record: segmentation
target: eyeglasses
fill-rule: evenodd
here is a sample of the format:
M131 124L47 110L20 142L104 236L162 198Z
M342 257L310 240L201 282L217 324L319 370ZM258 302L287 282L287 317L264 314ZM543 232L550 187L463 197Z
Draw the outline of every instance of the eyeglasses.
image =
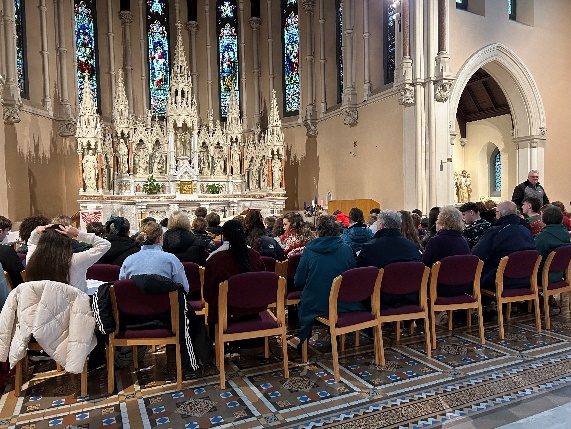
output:
M539 176L529 176L529 178L535 179L539 179Z

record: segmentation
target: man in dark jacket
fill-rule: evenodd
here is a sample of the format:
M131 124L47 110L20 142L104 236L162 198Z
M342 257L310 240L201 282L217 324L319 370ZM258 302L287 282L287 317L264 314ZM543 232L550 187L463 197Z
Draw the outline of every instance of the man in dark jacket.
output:
M484 265L481 280L481 287L490 290L495 291L495 278L497 269L501 258L517 251L535 249L535 245L533 237L529 229L522 224L520 219L517 215L517 205L512 201L503 201L497 205L496 213L497 221L492 227L488 228L484 234L473 249L472 254L477 256L484 261ZM507 279L504 283L504 289L514 289L522 287L529 287L529 281L522 279L513 280Z
M529 197L534 197L540 200L541 206L549 204L549 200L542 185L539 182L539 172L536 170L531 170L528 175L528 179L515 187L512 196L512 200L521 211L524 198Z
M412 241L407 239L401 235L400 230L402 222L400 213L390 210L385 210L380 213L378 223L379 228L372 240L364 245L362 250L357 257L357 267L372 266L382 268L387 265L394 262L413 261L420 261L422 256L419 251L418 245ZM418 293L395 296L381 293L381 308L399 307L403 305L414 304L418 305Z
M542 273L545 262L549 254L558 247L570 244L570 240L569 233L563 223L563 214L560 208L552 205L549 205L542 210L542 221L545 225L543 229L534 236L535 243L537 251L542 255L542 260L539 267L538 276L539 285L542 283ZM564 273L551 272L549 275L549 282L556 282L561 280Z

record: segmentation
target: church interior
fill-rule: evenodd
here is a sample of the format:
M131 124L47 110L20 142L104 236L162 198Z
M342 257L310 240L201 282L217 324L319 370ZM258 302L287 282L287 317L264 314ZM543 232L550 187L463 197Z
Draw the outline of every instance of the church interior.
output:
M306 202L367 199L377 201L382 209L419 210L467 201L510 200L514 187L536 169L550 199L571 204L571 192L563 186L571 154L565 147L571 92L571 3L567 0L83 0L0 0L0 98L4 120L0 121L0 213L16 224L30 215L86 214L85 220L121 215L136 223L146 216L167 217L174 210L192 211L202 204L226 217L253 206L268 214L302 210ZM33 365L20 397L14 396L10 378L0 396L0 428L71 428L334 427L339 428L500 427L560 406L570 416L571 378L571 321L566 297L561 314L553 318L552 329L536 333L533 315L515 311L502 340L495 323L486 324L486 345L479 344L477 327L439 327L439 344L431 359L426 356L420 331L397 338L385 329L386 366L374 365L372 340L361 336L358 346L349 334L341 358L341 383L334 382L328 333L318 326L310 342L310 364L290 363L290 381L284 380L278 343L271 343L269 359L255 352L226 362L227 389L219 390L216 370L185 374L182 391L175 388L173 364L160 348L146 356L141 367L117 370L117 392L108 396L106 369L89 371L87 396L79 396L79 377L57 374L54 362Z

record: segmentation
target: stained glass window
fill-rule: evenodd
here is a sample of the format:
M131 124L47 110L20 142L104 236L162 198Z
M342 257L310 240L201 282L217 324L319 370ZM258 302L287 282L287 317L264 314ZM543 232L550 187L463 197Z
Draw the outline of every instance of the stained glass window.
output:
M343 38L343 5L342 0L336 0L336 9L337 13L336 26L336 38L337 42L336 51L337 58L338 76L338 93L337 102L340 103L342 102L343 87L343 58L342 54Z
M220 115L222 119L226 118L229 104L231 90L234 89L237 101L239 101L239 68L238 45L238 30L237 9L236 0L217 0L217 22L218 44L219 74L219 89Z
M28 98L28 87L27 62L25 32L25 26L24 3L22 0L15 0L15 16L16 38L16 62L18 81L18 85L20 89L21 96Z
M283 57L284 61L283 68L283 85L284 107L284 115L290 115L295 114L299 111L300 105L300 90L299 57L299 24L298 5L297 0L282 0L282 27Z
M490 156L490 196L495 197L501 196L502 182L502 159L501 154L497 146L492 152Z
M458 9L467 10L468 8L468 0L456 0L456 8Z
M169 73L170 69L169 56L169 33L168 4L167 0L147 0L147 31L148 47L149 69L149 82L151 115L164 116L166 112L166 106L170 88L169 81Z
M395 59L396 50L395 39L395 22L394 18L395 14L395 9L392 0L384 0L384 44L384 76L385 84L389 84L394 81Z
M86 84L85 80L87 72L87 84L92 92L93 98L97 107L98 105L98 73L97 60L96 17L95 0L74 0L75 26L76 54L77 69L76 72L77 76L78 96L80 103L83 97L83 92Z
M508 9L509 19L514 20L516 20L516 0L508 0Z

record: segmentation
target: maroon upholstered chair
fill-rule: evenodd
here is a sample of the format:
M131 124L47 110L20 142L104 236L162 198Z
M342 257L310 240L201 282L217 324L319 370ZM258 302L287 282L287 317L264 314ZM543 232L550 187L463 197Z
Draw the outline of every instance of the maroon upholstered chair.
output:
M287 287L288 291L286 299L286 305L294 305L299 303L302 291L295 290L294 280L296 271L299 264L301 258L301 254L294 254L288 258L287 267Z
M110 264L93 264L87 271L86 278L92 280L97 280L105 282L113 282L118 280L121 267L116 265Z
M480 288L480 280L483 263L476 255L458 255L446 257L432 265L430 280L430 306L432 349L436 349L436 335L435 316L437 312L448 311L448 330L452 331L452 310L467 310L467 325L471 327L471 309L477 309L479 319L479 330L481 343L485 344Z
M380 310L381 336L382 334L382 323L391 322L396 322L397 328L396 340L400 342L400 321L407 320L412 320L423 318L425 323L425 335L427 356L431 357L431 349L428 306L427 299L427 286L430 269L421 262L397 262L388 265L381 269L382 273L382 279L380 288L381 294ZM383 294L400 295L405 295L418 294L419 300L419 304L407 304L394 308L383 309ZM385 365L384 351L381 347L381 365Z
M22 253L19 253L17 254L21 262L25 263L26 258L26 254Z
M138 288L133 280L121 280L114 283L110 290L111 299L116 326L116 331L110 334L107 357L108 381L108 394L112 393L114 389L114 348L118 346L133 346L134 367L138 368L137 345L175 345L176 352L177 390L182 389L182 367L178 328L179 324L178 301L178 291L161 294L145 294ZM136 330L130 329L120 330L121 324L121 315L138 316L161 314L170 311L170 317L171 325L170 329L148 329Z
M265 271L274 272L276 271L276 261L274 258L267 256L261 256L261 258L264 263L265 267Z
M537 279L537 275L542 256L535 250L525 250L514 252L505 257L501 258L496 274L495 282L496 288L494 292L486 289L481 290L482 294L486 294L496 299L500 334L500 339L504 339L504 329L502 304L507 303L506 319L510 321L511 305L512 302L525 301L530 301L535 303L536 320L537 333L541 332L540 312ZM528 281L529 287L510 289L504 289L504 284L507 279Z
M285 292L285 279L275 273L261 271L240 274L230 277L227 281L220 283L218 306L218 324L216 330L216 359L220 372L220 388L225 389L224 346L224 342L244 339L265 337L265 357L269 358L269 347L268 340L269 336L281 335L284 370L284 377L289 378L284 300ZM233 319L229 317L229 308L240 311L241 315L251 313L251 317L247 316ZM271 304L275 304L277 316L273 315L268 309Z
M326 324L330 329L335 381L339 382L340 378L339 365L339 360L336 337L342 335L342 342L344 334L372 327L374 331L374 348L376 365L380 364L381 353L379 349L383 347L380 332L380 321L379 317L380 311L380 288L382 273L375 267L363 267L345 271L333 280L329 298L329 315L315 318L320 322ZM355 311L338 313L338 301L347 302L359 302L371 297L372 311ZM307 355L308 341L304 341L302 348L302 361L307 362Z
M196 300L187 298L187 302L194 310L197 315L205 315L205 323L207 322L208 306L203 297L204 275L205 268L193 262L182 262L189 285L189 297L191 294L196 295L196 291L200 293L200 299Z
M563 301L563 293L569 293L570 301L569 305L571 310L571 245L565 245L557 248L548 255L542 271L542 283L539 287L539 293L543 293L543 299L545 319L545 325L546 329L550 330L549 297L560 293L561 305ZM554 282L549 282L549 273L563 273L560 279Z

